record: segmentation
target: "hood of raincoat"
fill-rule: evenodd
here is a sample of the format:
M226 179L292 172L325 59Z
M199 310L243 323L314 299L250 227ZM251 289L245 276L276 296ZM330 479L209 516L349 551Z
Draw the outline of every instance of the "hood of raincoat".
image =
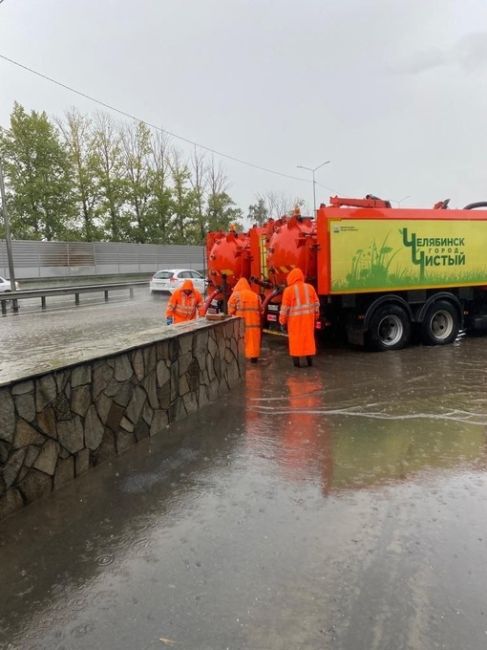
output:
M194 291L194 286L192 280L188 279L185 279L181 288L181 291Z
M251 289L249 284L246 278L242 277L243 278L240 278L235 286L233 291L236 292L245 290L249 290Z
M304 275L300 268L295 268L288 274L287 279L287 285L290 286L295 283L300 281L304 283Z

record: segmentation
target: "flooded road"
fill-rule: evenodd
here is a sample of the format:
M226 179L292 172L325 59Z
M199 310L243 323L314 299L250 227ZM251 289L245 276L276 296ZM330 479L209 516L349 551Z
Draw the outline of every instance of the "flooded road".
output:
M6 317L0 317L0 383L13 380L26 375L49 369L53 366L79 362L98 354L110 354L115 349L129 347L134 336L140 338L141 333L151 333L161 331L165 326L165 311L169 294L150 294L148 287L137 287L134 291L134 300L128 299L128 290L110 292L109 302L105 303L102 294L87 294L81 296L81 305L73 306L74 296L55 297L49 300L45 311L40 311L38 299L21 301L18 315L9 312Z
M312 369L293 369L279 340L266 341L262 363L247 369L246 386L171 428L169 437L141 442L124 455L73 482L63 492L28 507L0 524L0 648L16 649L89 649L148 650L168 647L201 650L356 649L405 650L441 648L479 650L487 646L487 519L487 396L486 392L487 338L471 338L444 348L412 347L399 352L372 354L346 349L323 350Z

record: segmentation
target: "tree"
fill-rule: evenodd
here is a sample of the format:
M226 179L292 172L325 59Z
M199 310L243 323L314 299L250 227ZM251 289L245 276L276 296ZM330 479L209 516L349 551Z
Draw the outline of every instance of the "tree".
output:
M247 217L251 222L261 226L268 220L269 216L268 211L266 207L265 202L263 198L258 198L257 202L249 206L248 213Z
M195 197L196 211L196 230L194 234L195 240L199 242L204 242L206 229L206 217L204 209L205 192L207 181L208 171L205 156L198 153L196 146L195 146L193 155L191 159L192 172L191 181Z
M165 136L157 132L152 134L150 147L151 151L150 174L150 196L148 210L147 232L148 240L154 243L166 243L170 242L171 232L172 195L170 184L170 177L171 173L167 140Z
M104 236L112 241L128 240L127 232L128 228L127 220L122 218L122 209L125 199L126 186L124 180L124 168L121 150L121 137L110 118L106 114L98 113L95 118L95 127L93 143L94 168L96 176L96 190L100 197L98 213L103 223Z
M13 234L18 238L53 240L67 238L74 225L73 220L76 214L75 200L70 171L69 153L61 141L58 132L45 113L32 111L29 115L20 104L15 103L10 119L10 130L2 130L0 144L5 162L5 172L8 180L9 192L9 206L11 213Z
M126 216L131 223L130 234L132 240L141 243L147 242L147 219L150 205L151 183L151 174L149 164L149 159L151 152L151 136L149 128L141 122L134 127L130 125L123 127L121 134L124 176L126 181L125 186Z
M190 183L191 175L187 165L181 161L180 155L177 151L173 151L170 162L171 175L173 184L172 193L172 218L171 223L172 227L171 242L181 244L190 244L195 243L195 225L197 222L197 197L195 192Z
M207 212L206 227L207 231L228 230L231 225L240 226L239 221L242 217L242 211L236 207L234 202L228 194L227 189L228 183L225 174L220 166L216 167L213 159L212 163L208 171L209 185L209 191L207 203ZM203 236L202 241L205 241Z
M282 192L269 191L257 196L257 202L262 201L270 218L279 218L283 216L292 214L296 206L303 207L305 202L302 198L296 197L294 198Z
M242 217L242 212L240 208L236 207L236 204L226 192L222 192L215 194L211 194L208 199L208 226L207 224L208 231L229 230L231 226L235 226L236 231L241 230L240 220Z
M96 223L97 219L97 203L99 199L96 172L96 160L94 152L94 141L93 124L91 119L82 115L75 109L65 114L65 121L58 121L59 127L64 136L65 141L68 148L74 188L74 195L78 213L82 217L81 236L86 241L98 240L102 234Z

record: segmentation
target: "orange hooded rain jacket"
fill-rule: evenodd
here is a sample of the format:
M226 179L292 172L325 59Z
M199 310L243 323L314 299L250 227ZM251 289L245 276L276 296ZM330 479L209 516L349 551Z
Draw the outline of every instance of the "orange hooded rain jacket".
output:
M184 281L183 285L174 292L171 297L167 306L166 313L166 317L172 317L174 323L178 323L195 319L200 315L203 315L203 299L199 291L195 289L192 281L188 279ZM187 295L183 292L191 290L191 294Z
M244 318L245 324L245 354L246 358L258 358L260 354L261 336L261 302L259 296L253 291L252 291L248 282L245 278L241 278L235 286L228 302L228 314Z
M289 341L289 355L298 357L316 355L316 348L314 333L315 323L319 316L319 299L313 286L304 282L304 274L299 268L295 268L287 276L287 286L283 293L279 320L281 325L287 326Z

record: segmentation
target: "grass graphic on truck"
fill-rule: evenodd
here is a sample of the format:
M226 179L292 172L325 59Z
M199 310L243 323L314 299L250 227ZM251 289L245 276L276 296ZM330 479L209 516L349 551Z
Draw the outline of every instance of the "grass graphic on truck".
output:
M391 222L368 220L344 220L331 223L331 261L332 277L331 288L333 292L403 289L487 284L487 267L484 262L485 252L487 248L487 222L432 221L407 221L399 228L391 228Z

